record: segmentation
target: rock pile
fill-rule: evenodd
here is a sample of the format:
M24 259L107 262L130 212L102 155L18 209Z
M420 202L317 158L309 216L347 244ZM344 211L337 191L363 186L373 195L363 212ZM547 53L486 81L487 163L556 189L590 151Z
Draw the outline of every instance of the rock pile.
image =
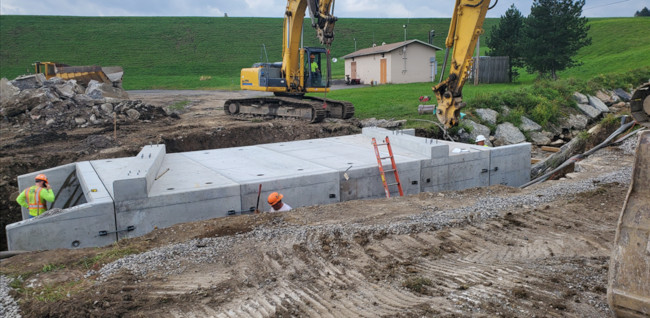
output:
M74 80L64 80L56 77L46 80L43 74L36 74L19 77L11 81L3 78L0 82L0 114L4 121L14 125L46 128L51 129L70 129L98 125L112 125L115 117L118 123L152 120L169 116L162 107L145 104L138 100L129 100L128 94L122 88L113 86L109 84L91 81L86 88L80 85Z
M617 89L613 91L597 91L596 96L586 95L576 92L573 96L577 106L576 111L561 118L557 124L548 125L545 130L538 124L526 117L521 116L521 124L517 127L511 123L505 122L497 125L499 118L507 116L510 110L503 105L503 113L490 109L476 109L474 112L480 123L474 121L470 119L463 119L462 123L471 129L470 133L461 128L459 135L461 141L472 143L478 135L489 136L488 145L500 146L524 142L526 139L537 146L543 146L547 145L560 146L574 137L591 123L597 120L606 113L617 113L629 106L630 94L621 89ZM486 125L497 126L492 136L490 128Z

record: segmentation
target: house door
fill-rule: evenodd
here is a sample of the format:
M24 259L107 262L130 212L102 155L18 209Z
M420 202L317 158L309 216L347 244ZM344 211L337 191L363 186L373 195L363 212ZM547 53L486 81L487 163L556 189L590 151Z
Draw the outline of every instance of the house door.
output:
M386 84L387 80L387 63L386 59L381 59L380 62L380 84Z
M357 63L356 61L352 61L351 64L351 79L356 79L357 77Z

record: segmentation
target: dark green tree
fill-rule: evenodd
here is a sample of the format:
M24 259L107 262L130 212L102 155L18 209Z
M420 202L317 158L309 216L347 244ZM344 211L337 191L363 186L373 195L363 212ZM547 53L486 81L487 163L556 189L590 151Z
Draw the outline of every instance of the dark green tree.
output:
M521 53L521 49L519 45L525 18L513 3L511 6L500 19L499 24L492 27L491 31L487 39L487 45L489 49L486 55L495 56L510 56L510 67L509 71L510 81L512 81L519 75L514 67L523 67L523 61Z
M582 64L573 58L581 47L591 45L591 39L588 34L587 18L581 16L585 0L572 1L568 0L535 0L531 8L531 13L525 20L521 45L525 65L528 72L533 73L537 72L542 77L550 76L553 80L557 79L557 72Z
M641 11L637 11L634 16L637 17L645 17L650 16L650 9L649 11L647 7L644 7Z

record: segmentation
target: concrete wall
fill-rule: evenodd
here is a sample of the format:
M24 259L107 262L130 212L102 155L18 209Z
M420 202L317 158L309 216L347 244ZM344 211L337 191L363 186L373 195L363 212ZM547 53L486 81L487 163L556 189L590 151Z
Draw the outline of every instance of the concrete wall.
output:
M123 238L144 235L156 228L236 214L256 206L260 183L262 187L259 210L268 210L267 195L276 191L284 194L284 201L294 208L352 200L385 197L372 140L382 144L387 136L390 140L402 187L406 195L427 191L447 191L499 184L518 186L528 181L530 172L530 143L493 148L415 137L413 131L390 131L378 128L364 128L362 134L330 138L171 154L166 154L164 145L147 146L135 157L79 162L25 175L18 177L21 187L32 185L35 174L46 173L55 189L63 189L58 195L60 200L85 202L66 209L49 211L43 216L7 225L8 242L10 250L29 250L102 246ZM388 156L387 147L379 146L380 156ZM397 187L391 187L391 196L398 196ZM390 160L383 160L385 169L390 168ZM387 173L388 183L394 180L393 174Z
M62 210L58 214L48 215L55 211L49 211L42 216L21 221L6 226L8 250L40 250L60 248L79 248L109 245L117 240L116 234L99 235L102 231L107 233L115 231L115 216L112 199L88 162L79 162L77 163L58 167L39 172L47 173L53 186L62 184L69 174L70 168L75 169L75 174L79 177L79 181L86 203ZM33 180L33 173L20 176L19 180Z
M55 201L52 203L47 203L48 209L53 208L64 208L64 204L69 201L73 202L79 200L80 204L86 202L82 199L79 199L78 190L79 183L76 177L76 166L74 163L53 168L18 176L17 180L19 189L23 191L27 188L33 186L35 183L35 177L39 174L45 174L48 178L50 184L55 195ZM30 216L27 208L22 207L21 210L23 220L28 219Z

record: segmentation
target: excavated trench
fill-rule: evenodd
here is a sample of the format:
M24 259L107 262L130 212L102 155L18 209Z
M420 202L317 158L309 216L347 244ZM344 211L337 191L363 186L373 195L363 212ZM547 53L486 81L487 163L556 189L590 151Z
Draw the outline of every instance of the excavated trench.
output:
M80 161L135 156L142 147L152 142L144 136L137 144L123 140L117 148L112 141L112 133L107 129L81 134L61 133L41 134L30 137L15 138L15 142L3 145L0 161L0 250L7 250L7 246L5 226L22 220L20 208L14 201L18 193L17 176L37 170L42 170L74 162ZM173 132L161 133L158 143L165 143L168 153L205 150L269 143L340 136L360 133L360 128L351 123L297 124L293 121L276 120L272 122L254 123L247 123L226 128L213 128L207 131L201 127ZM139 129L123 129L130 132L131 137L140 133ZM108 148L112 148L110 152L104 153Z
M304 125L294 126L263 123L264 124L242 126L224 129L220 128L216 128L211 131L163 136L162 140L166 147L168 153L182 152L245 146L260 144L332 137L360 133L360 128L352 125L342 125L338 124L334 125L327 124L321 125Z

